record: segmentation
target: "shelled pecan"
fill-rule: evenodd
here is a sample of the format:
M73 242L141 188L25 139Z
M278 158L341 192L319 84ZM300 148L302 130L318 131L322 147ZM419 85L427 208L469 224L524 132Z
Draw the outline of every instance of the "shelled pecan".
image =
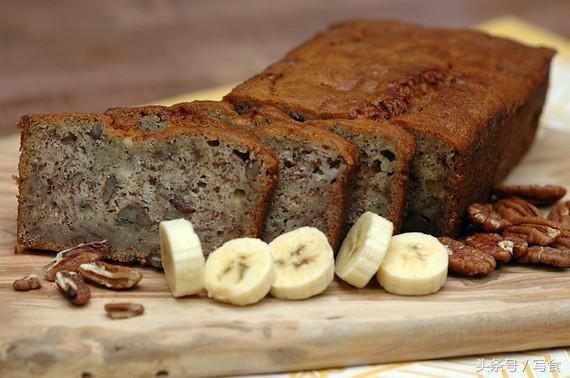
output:
M565 268L570 268L570 248L560 247L556 248L551 246L532 246L528 248L528 254L516 260L521 263L542 264L558 267Z
M555 203L563 197L566 193L566 188L556 185L499 185L494 189L494 193L498 198L515 197L521 198L530 202L536 205L550 205Z
M484 231L489 232L501 232L505 228L511 225L511 223L503 218L495 211L491 205L475 203L469 206L467 210L468 217L472 224L480 226Z
M13 282L13 286L14 290L19 291L27 291L41 288L40 276L34 273L32 273L27 275L22 278L18 279Z
M564 228L561 229L561 234L556 238L554 242L557 246L561 246L566 248L570 248L570 230L569 225L563 224L560 225Z
M43 267L42 271L46 279L52 281L54 280L57 272L62 271L77 271L77 270L81 264L96 261L108 255L109 251L108 245L106 241L99 241L101 242L84 243L62 251L57 254L52 261Z
M144 306L140 304L136 303L109 303L104 306L107 315L112 319L124 319L133 317L138 316L144 314Z
M506 228L503 233L503 236L509 238L518 238L523 239L530 245L547 245L553 243L561 235L562 231L561 224L557 222L537 217L523 217L525 218L520 218L512 225Z
M465 245L459 241L446 237L439 237L438 240L447 248L449 257L449 270L456 273L468 276L481 275L486 275L492 272L496 267L496 261L491 255L484 253L470 246Z
M97 261L93 262L87 263L80 265L78 270L86 279L111 289L126 289L131 288L137 284L142 278L142 273L141 273L134 269L129 267L110 264L102 261Z
M566 201L557 204L552 208L547 218L550 220L556 221L561 223L570 225L570 201Z
M506 198L498 201L494 204L494 208L500 216L502 218L512 223L518 219L524 217L542 217L541 211L535 206L528 201L516 198Z
M76 305L83 305L87 303L91 297L91 293L90 289L84 281L83 277L79 273L70 271L58 271L55 276L55 282L67 299L72 303Z
M484 253L491 255L497 262L504 263L510 261L514 253L514 244L512 241L508 241L501 235L494 233L481 233L466 237L465 244L474 248Z

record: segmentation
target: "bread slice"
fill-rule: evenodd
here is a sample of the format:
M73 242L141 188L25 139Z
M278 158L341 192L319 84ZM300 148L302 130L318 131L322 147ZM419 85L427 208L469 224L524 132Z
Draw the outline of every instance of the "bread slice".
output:
M393 221L395 233L399 231L404 215L407 184L410 163L414 155L416 146L412 137L401 129L388 123L364 120L323 120L321 121L308 121L302 124L321 128L332 131L354 144L359 152L359 164L350 195L348 214L343 233L346 234L359 217L366 211L371 211Z
M275 109L261 108L242 116L237 113L229 103L213 101L197 101L175 105L167 109L159 106L109 110L116 117L125 117L132 120L139 118L139 124L153 117L158 123L165 111L172 120L183 123L187 122L191 125L198 124L208 127L227 127L239 129L241 133L252 133L275 153L279 161L279 181L270 205L262 238L268 242L283 233L304 226L311 226L319 228L327 235L332 246L336 247L340 239L342 229L347 213L348 201L358 159L358 154L354 146L334 133L318 127L296 125L287 115Z
M364 119L385 121L402 128L414 137L418 148L410 168L408 200L404 229L440 235L455 235L467 205L485 199L494 185L503 180L532 144L548 85L549 65L555 51L545 48L536 48L471 30L450 30L431 28L391 21L354 20L337 23L291 51L282 59L235 88L225 99L234 104L240 114L264 105L275 106L297 120L328 119Z
M126 262L136 261L160 267L158 223L166 219L187 218L194 224L206 254L227 240L247 235L256 236L260 234L270 197L277 183L278 163L274 154L254 138L223 128L188 127L154 116L141 124L95 114L64 114L60 115L29 115L20 119L21 137L21 154L19 163L18 242L20 246L39 249L60 250L80 243L107 239L111 248L111 259Z
M203 113L230 124L245 127L281 126L285 124L295 125L299 127L316 127L336 133L355 146L359 155L359 161L348 196L347 218L341 233L342 238L359 216L366 211L372 211L389 219L394 223L396 233L400 228L405 210L405 203L409 166L414 155L416 146L412 137L402 129L387 122L364 120L325 120L301 122L295 121L287 114L272 106L250 107L246 113L237 115L234 107L227 102L197 101L190 103L185 103L174 106L171 110L176 114L183 114L196 117Z

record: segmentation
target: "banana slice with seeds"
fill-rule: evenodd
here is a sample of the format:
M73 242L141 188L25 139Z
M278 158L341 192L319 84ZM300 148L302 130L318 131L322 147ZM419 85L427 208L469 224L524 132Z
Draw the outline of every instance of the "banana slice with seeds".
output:
M179 297L199 293L203 288L204 264L205 261L199 238L194 231L192 224L188 220L182 219L163 221L159 224L160 247L161 249L161 257L167 283L171 292L174 297Z
M269 246L261 240L252 238L241 238L229 241L210 254L205 266L205 287L210 297L218 301L230 303L237 305L249 305L257 302L267 295L276 277L276 271L274 261Z
M448 256L446 248L433 236L417 232L411 232L394 236L391 240L388 250L377 274L377 279L384 289L391 293L401 295L425 295L437 292L444 285L447 276Z
M377 272L383 260L389 245L393 232L393 226L392 222L372 212L366 212L360 216L348 233L340 248L336 261L335 271L338 277L352 285L358 288L363 288Z
M316 295L324 291L334 279L334 253L325 234L316 228L312 227L303 227L283 234L273 240L269 245L276 263L277 276L270 292L274 297L282 299L305 299Z

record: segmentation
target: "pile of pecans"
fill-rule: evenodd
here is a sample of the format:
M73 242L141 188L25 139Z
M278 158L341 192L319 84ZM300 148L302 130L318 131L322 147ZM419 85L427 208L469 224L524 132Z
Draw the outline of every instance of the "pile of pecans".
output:
M567 193L565 188L553 185L499 185L493 192L494 204L473 204L468 207L467 214L471 225L478 233L467 236L464 243L447 237L440 237L439 240L447 247L449 255L449 271L468 276L489 274L497 267L497 263L507 263L512 260L522 264L538 264L563 268L570 268L570 201L556 203ZM538 206L549 206L554 205L545 219Z
M85 243L59 252L52 261L42 268L42 277L49 281L54 281L64 296L72 303L76 305L84 305L91 299L91 291L85 280L109 289L129 289L138 284L142 278L142 273L130 267L110 264L101 260L110 254L106 240L101 242ZM114 319L140 315L145 311L141 304L122 303L104 307L110 318ZM40 275L32 273L13 282L14 289L18 291L26 291L41 288ZM121 314L116 314L117 310Z

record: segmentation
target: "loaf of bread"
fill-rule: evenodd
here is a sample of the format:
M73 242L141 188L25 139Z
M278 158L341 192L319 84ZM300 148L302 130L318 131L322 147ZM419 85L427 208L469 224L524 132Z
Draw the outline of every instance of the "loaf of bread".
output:
M298 121L321 119L356 119L379 120L398 126L414 137L417 147L410 169L404 230L421 231L438 235L455 235L467 205L486 198L494 185L505 177L528 149L533 139L548 85L549 64L553 54L551 49L528 47L510 40L493 37L478 31L433 29L396 22L359 20L338 23L287 54L284 58L237 87L225 97L241 114L262 106L275 106Z
M256 236L260 234L272 193L277 184L278 162L273 152L253 137L225 128L188 127L153 114L137 123L106 115L84 114L64 114L55 116L33 115L23 117L19 124L21 131L21 153L19 165L19 182L17 241L20 246L39 249L60 250L80 243L105 239L110 243L111 259L127 262L135 261L160 267L158 223L165 219L185 218L191 221L200 237L204 251L208 253L225 241L247 235Z
M318 228L326 234L333 247L338 245L342 229L346 219L348 202L353 185L352 181L358 161L358 152L352 144L341 137L320 127L298 126L286 115L275 109L259 109L241 117L229 103L210 101L196 101L178 104L171 107L151 106L136 108L112 109L106 112L115 118L129 120L135 128L144 124L151 128L157 128L162 119L171 119L180 123L192 125L198 124L215 128L228 127L243 133L251 133L275 153L279 161L279 181L270 203L262 238L268 242L283 233L304 226L310 226ZM157 125L151 126L154 121Z

